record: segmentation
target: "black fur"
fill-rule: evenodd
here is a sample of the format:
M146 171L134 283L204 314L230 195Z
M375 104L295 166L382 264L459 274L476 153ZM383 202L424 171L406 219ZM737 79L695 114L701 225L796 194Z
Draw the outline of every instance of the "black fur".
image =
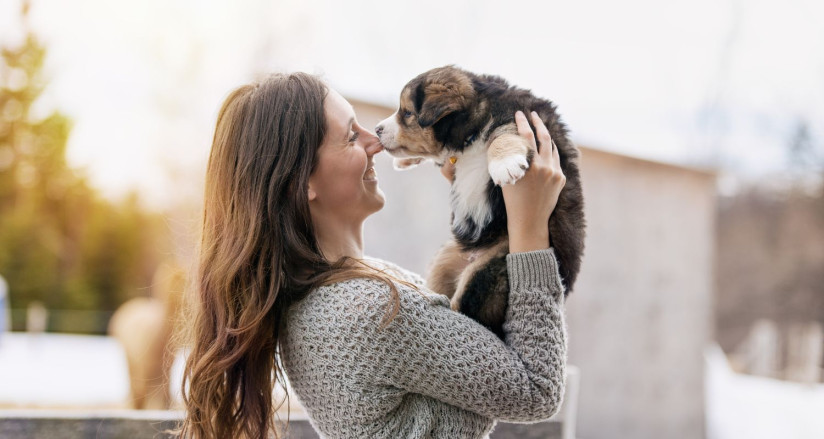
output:
M443 143L444 148L453 151L463 151L465 139L478 134L491 119L492 124L488 134L504 124L514 124L514 113L519 110L527 114L532 111L537 112L547 128L560 153L561 166L567 180L549 224L550 238L558 259L562 278L567 294L572 290L579 271L583 252L585 222L583 212L583 197L578 166L579 151L569 139L567 127L562 122L554 104L550 101L536 97L530 91L512 86L501 77L490 75L477 75L451 66L435 70L453 69L470 77L475 94L474 99L467 99L471 106L442 116L433 126L436 140ZM474 233L479 226L469 221L469 233L457 233L454 221L459 219L453 218L453 230L456 240L467 250L484 248L506 234L507 216L500 187L493 184L490 178L487 190L489 203L492 210L493 220L483 227L480 234ZM423 83L429 71L415 79ZM527 118L533 130L531 118ZM478 111L485 105L485 111ZM530 154L528 162L533 160Z
M452 219L452 229L453 235L465 250L471 250L486 247L498 241L500 237L507 234L507 218L503 196L501 187L494 184L490 178L487 184L487 196L488 202L492 211L492 220L485 226L481 230L480 234L477 233L479 226L473 220L468 218L463 220L464 230L459 230L453 214Z
M414 87L414 103L420 127L432 127L435 139L450 151L460 152L468 145L467 141L483 134L482 130L491 122L491 128L484 133L488 136L503 125L514 124L514 113L519 110L527 114L535 110L546 126L559 152L561 165L566 181L548 225L551 244L555 251L566 295L571 293L579 271L584 248L585 226L582 190L578 165L579 151L569 139L567 128L562 122L554 104L547 100L536 97L530 91L511 86L501 77L489 75L479 75L450 66L427 71L408 83L406 87ZM474 274L463 292L437 291L450 297L459 294L457 309L483 324L501 337L509 290L505 255L496 257ZM471 219L452 216L452 229L454 237L464 251L483 250L507 237L507 216L501 188L493 183L490 176L486 190L493 219L486 225L475 224ZM488 148L493 139L482 138ZM534 159L531 152L527 157L528 164ZM528 116L531 129L536 130Z
M505 256L492 259L483 269L476 272L468 284L460 300L459 308L462 313L485 325L489 329L503 339L502 323L506 312L509 286L506 260Z

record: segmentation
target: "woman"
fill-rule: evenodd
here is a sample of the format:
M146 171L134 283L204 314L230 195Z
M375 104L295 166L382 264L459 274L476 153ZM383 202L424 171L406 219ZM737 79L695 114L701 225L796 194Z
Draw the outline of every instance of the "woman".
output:
M275 379L284 381L286 374L317 431L328 437L406 437L471 438L487 436L496 419L525 422L546 419L558 410L563 392L566 339L563 317L563 293L546 225L565 180L543 124L536 123L541 149L524 179L504 188L511 252L507 259L511 288L504 342L483 327L450 309L447 298L427 291L420 277L386 262L363 257L362 226L365 219L385 204L371 163L382 148L375 135L358 124L352 108L340 95L309 74L272 75L261 83L240 87L228 97L219 114L207 171L203 231L197 277L192 347L185 369L184 398L187 410L182 434L200 438L265 437L274 430L272 391ZM536 142L523 113L515 115L521 135Z

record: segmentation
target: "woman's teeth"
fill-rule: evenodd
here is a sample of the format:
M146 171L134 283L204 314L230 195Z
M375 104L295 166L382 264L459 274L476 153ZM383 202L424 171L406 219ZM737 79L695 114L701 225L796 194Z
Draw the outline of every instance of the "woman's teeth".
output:
M366 180L376 180L377 178L377 174L373 167L370 167L366 172L363 179Z

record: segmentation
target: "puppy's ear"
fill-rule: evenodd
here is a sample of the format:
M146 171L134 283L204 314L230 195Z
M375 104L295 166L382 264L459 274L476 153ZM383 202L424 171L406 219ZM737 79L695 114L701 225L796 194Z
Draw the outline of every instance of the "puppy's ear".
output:
M467 110L477 97L469 76L461 70L451 67L445 67L431 72L424 80L419 89L418 94L421 103L421 107L418 116L418 122L421 127L430 127L447 115L460 110Z
M421 158L393 158L393 165L396 170L404 170L409 169L416 166L421 163L425 159Z

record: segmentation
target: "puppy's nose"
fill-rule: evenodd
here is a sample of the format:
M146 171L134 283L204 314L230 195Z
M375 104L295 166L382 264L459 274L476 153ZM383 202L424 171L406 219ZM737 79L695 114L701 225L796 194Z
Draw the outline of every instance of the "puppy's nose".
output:
M375 129L375 131L376 135L380 137L384 129L385 128L381 125L378 125Z

